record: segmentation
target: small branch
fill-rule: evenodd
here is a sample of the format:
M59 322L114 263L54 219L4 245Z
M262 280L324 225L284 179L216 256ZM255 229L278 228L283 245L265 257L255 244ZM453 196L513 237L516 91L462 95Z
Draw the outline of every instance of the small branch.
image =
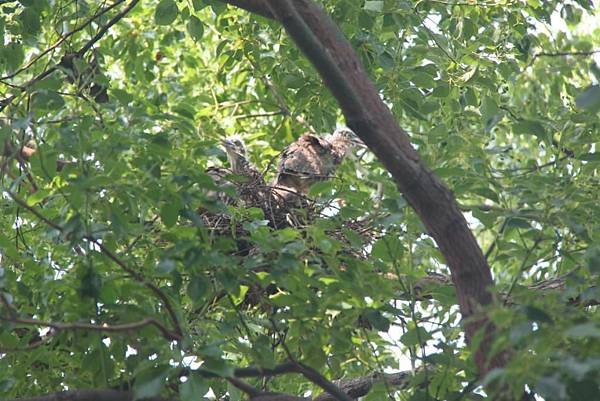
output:
M10 74L0 77L0 81L13 78L22 72L26 70L47 54L54 50L58 47L67 39L78 32L84 29L89 25L96 19L100 17L108 12L125 1L126 0L117 0L116 2L105 8L104 8L68 33L63 36L56 42L31 60L24 66L20 68L14 72Z
M268 112L252 114L251 114L236 115L232 117L237 120L242 119L258 118L272 116L281 115L285 115L286 113L282 111L274 111L272 112Z
M595 54L600 53L600 49L595 50L587 51L571 51L549 52L544 52L544 51L534 54L529 62L523 71L525 71L528 67L532 66L537 59L541 57L553 57L576 56L590 56Z
M95 36L91 39L78 51L75 54L80 57L94 45L108 30L112 26L124 17L140 0L133 0L129 5L114 17L104 26L100 30ZM24 91L36 83L40 81L59 69L60 63L52 66L18 87L19 90ZM18 95L16 94L0 100L0 112L15 100Z
M179 323L177 315L170 301L160 288L153 283L146 280L142 274L128 266L111 251L95 238L89 235L82 236L82 238L96 245L104 255L114 262L133 278L151 290L162 302L168 313L177 334L181 339L183 332ZM45 217L37 210L18 197L10 191L5 189L4 191L10 196L13 201L34 215L47 225L60 232L64 231L62 227Z
M284 374L297 372L295 364L291 362L286 362L269 369L258 367L252 367L238 368L234 370L234 376L239 378L256 377L269 377Z
M251 12L270 19L274 18L273 14L267 6L264 0L218 0L223 2L237 7Z
M600 49L596 49L598 50L586 51L577 51L549 52L541 52L534 55L533 58L542 57L551 57L574 56L588 56L600 53Z
M77 52L78 56L81 56L94 46L94 44L101 39L108 30L111 27L119 21L133 9L137 4L140 0L132 0L129 5L116 15L105 25Z
M153 325L160 330L165 338L170 341L181 340L181 336L170 331L160 322L153 318L146 318L141 321L123 324L113 325L108 325L104 324L100 325L96 325L87 323L71 323L51 322L28 318L21 318L13 316L5 317L0 315L0 320L8 321L19 324L35 326L40 326L53 328L57 331L80 330L98 331L105 332L119 332L139 329L149 325Z

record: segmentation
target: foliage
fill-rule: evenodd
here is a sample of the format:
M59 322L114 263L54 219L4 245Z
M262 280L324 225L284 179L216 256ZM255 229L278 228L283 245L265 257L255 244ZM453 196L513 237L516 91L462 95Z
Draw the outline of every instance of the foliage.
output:
M457 399L466 382L478 380L462 336L453 290L436 284L421 298L419 283L433 273L448 273L438 249L379 163L363 149L342 164L335 179L314 186L311 194L326 210L306 227L268 228L261 210L212 204L206 189L215 189L205 168L227 163L218 139L237 132L247 141L251 161L272 178L280 151L305 131L330 132L342 121L336 102L324 88L317 73L276 23L211 0L145 0L112 25L111 20L130 3L50 0L21 0L0 2L0 36L5 45L0 51L0 139L18 149L33 139L38 146L32 158L18 162L10 151L3 157L0 244L0 345L0 395L5 398L82 388L105 388L132 384L135 397L177 393L185 401L211 391L218 397L240 398L241 393L213 374L230 377L234 368L250 365L271 368L293 356L333 380L428 363L407 390L382 389L401 399ZM487 311L500 330L495 350L511 349L511 362L485 379L510 383L517 394L527 385L547 400L595 399L600 397L600 322L596 307L600 252L600 207L597 203L599 70L592 56L599 42L598 32L584 33L582 21L593 13L589 1L359 1L329 0L321 2L355 47L384 98L428 165L447 183L466 212L495 275L498 294L511 294L510 307L496 307ZM198 217L198 208L225 208L244 235L215 235ZM264 380L248 379L253 385L297 395L322 391L300 376L284 375ZM123 325L151 318L161 323L112 332L16 322L14 317L66 324ZM107 23L110 27L82 57L75 57ZM561 277L563 286L544 290L531 285ZM180 374L190 366L197 371L181 384ZM237 251L242 240L254 249L248 255ZM382 393L374 390L366 399L381 399ZM554 29L559 19L567 25L566 31ZM71 162L56 170L56 159ZM174 315L183 332L179 340Z

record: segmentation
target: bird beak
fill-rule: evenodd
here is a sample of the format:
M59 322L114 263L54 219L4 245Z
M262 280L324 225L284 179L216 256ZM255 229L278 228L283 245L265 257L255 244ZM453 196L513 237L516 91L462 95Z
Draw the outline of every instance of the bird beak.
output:
M220 142L222 146L226 147L224 148L229 148L233 147L233 143L230 140L226 139L222 139Z
M366 144L358 137L356 137L358 136L354 137L349 141L356 147L363 148L367 148Z

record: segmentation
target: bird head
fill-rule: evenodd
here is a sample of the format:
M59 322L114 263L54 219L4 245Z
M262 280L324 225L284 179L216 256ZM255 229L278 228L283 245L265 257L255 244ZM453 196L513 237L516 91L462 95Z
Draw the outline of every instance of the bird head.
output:
M357 147L365 147L364 143L350 128L346 127L341 127L336 129L333 134L329 135L328 139L333 146L338 149L339 152L345 155L353 149Z
M243 141L240 137L236 136L232 136L221 140L221 143L225 150L232 170L234 173L238 173L240 169L246 161L246 149L245 145Z

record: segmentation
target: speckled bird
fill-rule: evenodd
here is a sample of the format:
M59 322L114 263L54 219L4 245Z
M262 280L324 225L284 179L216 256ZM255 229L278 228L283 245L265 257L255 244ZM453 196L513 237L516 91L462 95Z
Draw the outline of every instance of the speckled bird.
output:
M297 141L291 144L282 152L278 168L278 173L273 183L275 195L281 199L288 200L298 194L306 195L312 184L332 177L337 167L345 157L360 141L353 131L345 127L336 130L333 134L321 137L307 133L302 135Z
M257 194L265 188L265 183L262 174L246 159L246 148L242 139L237 136L233 136L220 141L226 153L231 168L213 167L207 168L207 173L213 180L216 186L223 189L231 189L229 192L235 191L240 199L248 206L254 205L261 200ZM222 202L229 205L234 205L237 201L224 191L209 191L208 197Z

